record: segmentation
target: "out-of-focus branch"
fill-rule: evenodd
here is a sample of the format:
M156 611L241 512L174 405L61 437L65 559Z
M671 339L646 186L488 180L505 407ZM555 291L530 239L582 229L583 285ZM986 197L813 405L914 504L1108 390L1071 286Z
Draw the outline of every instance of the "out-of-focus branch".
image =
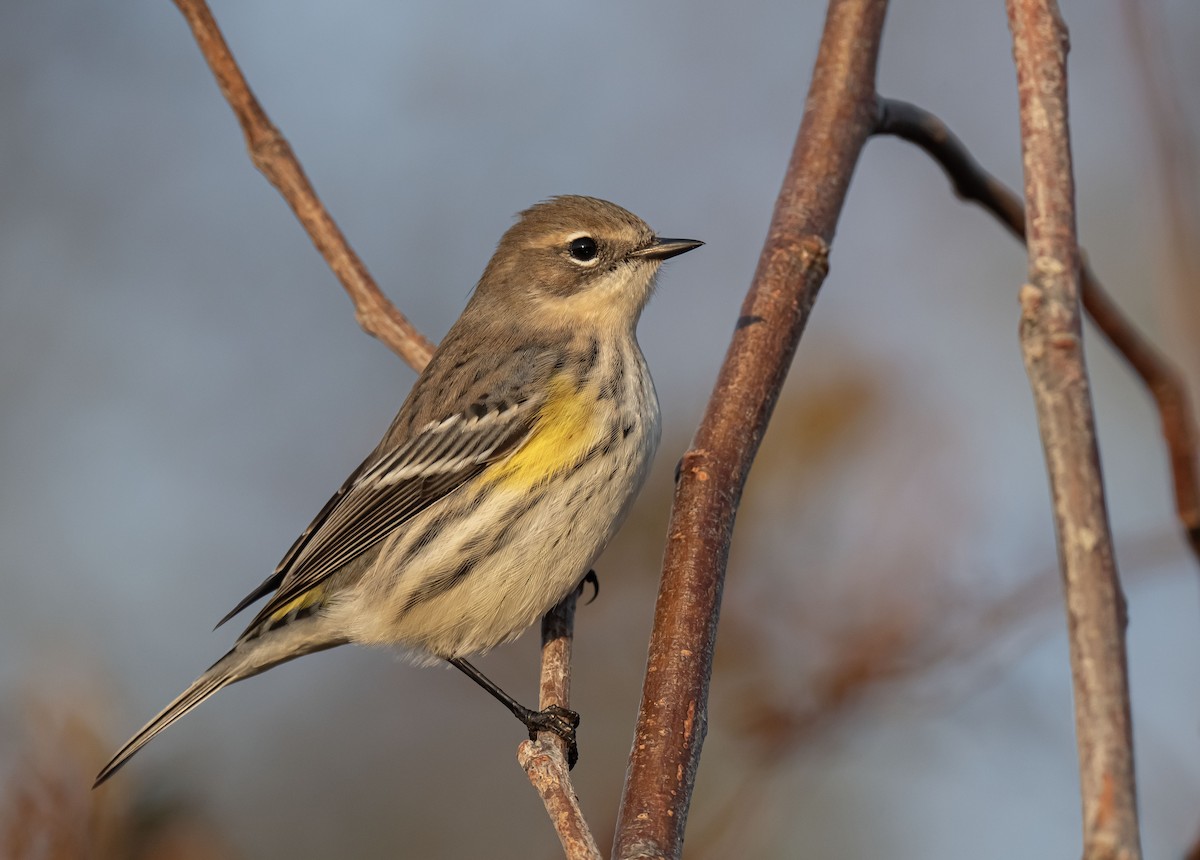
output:
M1092 406L1082 348L1079 303L1079 261L1067 105L1067 30L1054 0L1007 0L1018 86L1025 189L1029 282L1021 288L1021 345L1035 401L1050 482L1067 611L1083 807L1084 859L1089 860L1135 860L1141 857L1133 763L1130 708L1124 635L1125 605L1118 578L1105 502Z
M744 484L826 271L828 251L854 168L875 122L875 70L887 0L832 0L829 9L803 119L756 272L714 390L695 439L680 464L640 710L615 834L614 858L680 857L689 804L707 723L707 701L717 621L733 523Z
M1166 321L1184 355L1185 367L1194 372L1200 367L1200 340L1194 335L1200 322L1200 294L1195 287L1200 281L1200 160L1197 137L1192 126L1194 101L1184 97L1184 85L1174 73L1162 0L1124 0L1120 4L1132 54L1135 81L1140 87L1139 106L1145 115L1145 127L1154 148L1153 168L1157 178L1164 217L1159 239L1170 270L1166 294L1170 311Z
M1097 327L1140 377L1155 400L1170 461L1177 513L1193 552L1200 563L1200 491L1196 455L1197 440L1186 382L1180 372L1149 340L1142 336L1099 282L1086 259L1081 257L1081 288L1083 306ZM896 136L920 147L943 168L960 199L976 203L991 213L1021 241L1025 242L1025 217L1022 201L1014 192L980 166L963 143L938 117L915 105L892 99L881 99L877 133Z
M204 0L174 0L190 26L195 39L221 90L241 125L252 161L284 198L354 303L358 322L365 331L382 341L418 372L425 366L433 352L433 346L383 294L317 196L286 139L272 123L250 89Z
M566 741L552 732L540 732L536 740L523 742L518 749L518 760L541 797L562 844L567 860L599 860L601 854L584 819L569 776ZM540 686L539 708L544 709L556 705L563 708L569 707L572 637L575 606L579 591L574 591L543 617L542 624L542 668Z

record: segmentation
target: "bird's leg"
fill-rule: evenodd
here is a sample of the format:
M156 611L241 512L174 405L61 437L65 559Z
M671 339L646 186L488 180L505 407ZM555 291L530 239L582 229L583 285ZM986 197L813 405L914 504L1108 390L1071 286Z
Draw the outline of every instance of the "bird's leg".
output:
M458 658L447 658L450 664L461 671L508 708L527 728L530 739L534 740L538 731L551 731L566 742L568 766L572 769L578 758L578 751L576 741L576 729L580 721L579 715L575 712L554 704L542 711L535 711L522 705L493 682L469 662Z

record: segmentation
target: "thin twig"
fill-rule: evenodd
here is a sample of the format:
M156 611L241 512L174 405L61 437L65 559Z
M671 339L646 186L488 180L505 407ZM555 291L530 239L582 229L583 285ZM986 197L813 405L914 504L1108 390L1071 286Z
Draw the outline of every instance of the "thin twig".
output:
M1104 289L1085 258L1081 257L1082 304L1097 327L1139 376L1155 400L1170 461L1177 514L1196 559L1200 563L1200 479L1196 460L1197 440L1191 404L1183 375L1152 343L1141 334ZM941 166L961 199L976 203L994 215L1022 244L1025 240L1025 219L1023 205L1019 196L979 165L962 141L936 116L913 104L893 99L880 99L880 119L875 133L896 136L921 148Z
M744 484L826 270L828 251L854 168L875 121L875 69L887 0L833 0L830 5L803 119L757 269L700 428L680 464L640 708L612 853L617 858L677 857L681 855L686 819L707 723L707 699L717 621L733 523Z
M1020 289L1022 350L1035 401L1052 492L1054 516L1067 611L1081 785L1085 860L1137 860L1141 857L1134 774L1125 641L1125 605L1118 578L1104 496L1092 405L1082 348L1079 302L1079 260L1067 106L1067 30L1054 0L1006 0L1018 81L1030 281Z
M250 89L204 0L174 0L190 26L195 39L221 90L241 125L252 162L282 195L354 303L359 324L369 334L378 338L418 372L426 365L434 347L382 293L317 196L286 139L272 123Z
M569 776L566 742L553 732L540 732L536 740L523 742L518 749L518 760L541 797L562 844L567 860L599 860L601 855L583 816ZM539 708L545 709L554 705L564 708L569 707L571 672L572 633L575 607L579 591L574 591L543 617L542 624L542 668L540 686Z

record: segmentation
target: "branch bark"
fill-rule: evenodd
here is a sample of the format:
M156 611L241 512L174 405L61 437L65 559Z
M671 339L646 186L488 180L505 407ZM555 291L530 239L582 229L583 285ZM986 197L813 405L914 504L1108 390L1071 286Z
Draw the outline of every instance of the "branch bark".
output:
M316 194L286 139L270 120L249 87L204 0L174 0L192 31L193 35L223 94L240 123L251 159L255 165L284 198L354 303L358 322L364 330L384 343L418 372L426 365L435 348L382 293Z
M1079 303L1079 253L1076 231L1067 103L1067 31L1054 0L1006 0L1018 80L1030 281L1021 288L1021 345L1035 400L1050 482L1068 620L1083 811L1084 857L1088 860L1136 860L1141 857L1131 739L1131 721L1124 636L1125 604L1118 579L1106 509L1090 393L1082 349Z
M1135 327L1103 287L1085 257L1081 256L1080 284L1083 306L1094 323L1140 378L1155 400L1170 463L1177 514L1195 558L1200 564L1200 481L1196 459L1197 437L1186 383L1180 371ZM996 217L1020 242L1025 243L1025 213L1019 196L979 165L962 141L936 116L918 106L894 99L882 99L877 133L896 136L921 148L941 166L961 199L976 203Z
M585 821L569 776L566 742L552 732L540 732L536 740L523 742L518 749L518 760L543 802L562 844L567 860L600 860L601 854ZM542 669L540 686L539 709L545 709L553 705L568 708L570 695L572 634L576 602L579 594L578 590L569 595L542 619Z
M692 446L680 462L640 710L616 829L614 858L680 857L689 804L707 724L707 700L717 621L733 523L744 484L826 271L828 251L855 165L876 120L875 70L887 0L832 0L829 9L801 126L756 272L714 390Z

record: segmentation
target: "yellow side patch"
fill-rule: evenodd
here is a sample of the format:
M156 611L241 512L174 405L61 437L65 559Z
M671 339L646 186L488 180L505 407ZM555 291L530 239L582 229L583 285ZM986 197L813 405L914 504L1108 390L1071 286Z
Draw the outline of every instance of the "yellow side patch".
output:
M324 585L318 585L295 598L287 603L271 614L269 620L273 622L280 621L292 612L303 610L321 601L326 593Z
M515 488L529 489L549 480L560 472L575 465L596 441L596 390L590 385L577 392L572 381L563 375L551 380L549 397L539 411L535 427L527 441L511 456L488 471L486 479Z

